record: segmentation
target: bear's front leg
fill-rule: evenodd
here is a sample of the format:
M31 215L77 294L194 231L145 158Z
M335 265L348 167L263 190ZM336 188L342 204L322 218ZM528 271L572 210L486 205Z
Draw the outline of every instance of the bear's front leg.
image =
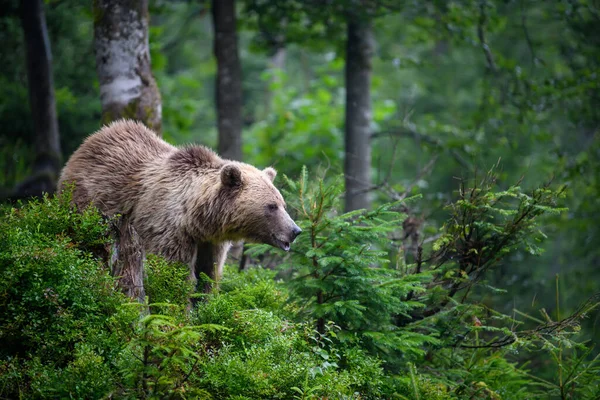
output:
M140 238L137 232L133 226L129 215L124 215L117 220L114 227L115 242L112 249L112 253L108 261L112 271L113 276L118 277L118 285L127 296L133 299L137 300L141 303L145 303L144 274L145 251Z
M226 257L228 251L231 246L230 242L217 243L201 242L196 245L196 252L195 265L193 266L194 276L196 279L200 277L202 272L210 278L210 280L218 283L218 281L222 274L223 267ZM211 282L199 283L197 280L197 288L196 286L197 292L208 293L212 290L212 286Z

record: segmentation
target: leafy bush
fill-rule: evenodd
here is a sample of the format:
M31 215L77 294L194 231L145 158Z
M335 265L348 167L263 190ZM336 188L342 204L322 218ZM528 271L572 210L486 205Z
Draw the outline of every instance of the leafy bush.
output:
M0 214L0 398L81 398L320 399L527 399L537 397L594 399L598 397L597 377L600 372L600 358L593 355L591 346L574 341L580 319L599 305L593 298L574 314L562 319L558 309L554 320L544 311L542 320L518 311L510 318L467 296L488 291L483 273L537 232L537 215L556 211L555 194L547 188L526 196L517 187L497 193L486 187L479 191L462 190L464 196L450 207L451 215L433 249L420 249L413 266L394 261L398 253L388 236L401 227L402 215L392 203L371 211L337 214L340 182L310 184L306 172L297 183L288 179L287 197L303 231L292 253L280 258L281 272L256 267L242 273L227 267L218 290L205 296L192 311L187 302L191 289L187 267L149 254L146 286L151 305L129 302L120 292L98 254L106 254L108 222L92 208L80 214L70 204L69 195L32 201L19 207L3 207ZM521 364L518 355L529 352L544 354L557 373L541 377L534 368ZM496 254L488 247L500 243ZM254 253L266 250L258 245Z
M274 272L257 268L242 274L228 268L217 292L211 294L190 314L184 313L190 288L187 282L187 266L167 263L159 257L149 256L147 287L152 311L160 310L162 314L139 315L146 305L129 302L116 288L114 280L94 252L107 246L108 223L93 208L79 214L70 204L69 195L29 202L19 208L4 208L0 221L0 396L11 398L164 398L309 398L317 396L336 398L350 398L361 392L362 398L376 398L381 391L384 374L379 362L356 347L335 347L332 339L338 329L328 324L324 334L316 333L309 325L288 321L287 289L274 280Z
M327 185L322 178L315 184L310 183L307 173L304 168L298 182L286 179L288 187L285 191L289 207L297 216L297 221L304 233L297 238L290 256L280 263L279 268L292 272L288 284L291 302L295 305L295 313L298 320L314 320L318 331L322 332L327 321L332 321L341 328L340 339L354 342L358 341L380 356L390 351L397 351L407 357L423 354L422 346L426 343L438 343L434 335L424 335L406 330L398 330L394 322L398 315L407 315L416 309L424 307L423 303L410 300L409 295L425 291L423 284L430 279L426 273L408 275L390 259L390 233L402 226L403 215L399 210L400 203L385 204L372 211L361 210L342 214L336 213L343 190L342 179L335 179ZM256 246L250 254L259 254L270 249L265 246Z
M305 169L297 182L286 178L288 203L304 232L297 240L292 251L278 262L290 293L291 309L299 321L313 320L318 331L322 332L327 321L332 321L342 329L337 335L336 346L352 343L383 359L386 371L395 375L387 381L384 391L418 399L425 392L427 398L445 398L447 392L459 397L468 396L487 398L529 398L539 386L518 364L518 359L513 356L519 349L540 348L540 337L546 349L558 346L564 341L572 346L580 319L598 303L594 302L568 318L555 321L539 321L541 325L528 330L524 328L526 321L517 320L470 299L474 294L495 293L502 290L486 285L487 273L502 264L506 256L522 248L533 254L541 253L540 242L545 238L539 227L540 216L547 214L558 214L565 210L556 206L564 191L543 187L526 194L518 185L499 191L495 190L495 175L491 172L469 186L463 181L458 200L448 205L449 217L433 245L425 249L419 244L412 264L405 265L403 254L389 238L407 236L407 224L402 224L402 216L397 210L401 204L385 204L371 211L362 210L344 214L338 214L338 203L342 193L341 179L325 183L324 179L309 181ZM272 251L266 246L254 246L249 254L260 255ZM598 366L582 369L581 379L581 388L589 388L585 375ZM427 365L434 374L417 373L414 365Z
M74 359L64 368L57 368L53 363L43 362L38 358L34 358L30 364L28 374L31 381L31 391L36 397L47 398L72 398L87 399L102 398L108 395L113 389L115 378L114 374L104 357L100 356L96 350L92 349L90 345L85 343L77 343L75 350Z
M241 274L229 268L220 284L221 291L212 294L202 306L195 310L191 321L198 326L213 327L205 330L203 343L208 358L201 360L203 374L196 383L218 398L241 396L245 398L313 398L309 396L329 396L333 398L351 398L356 392L367 398L375 396L381 389L383 372L378 361L356 347L340 348L335 347L332 340L339 328L326 324L324 333L319 333L307 323L293 323L285 318L288 309L286 287L273 281L274 272L257 268Z
M200 358L197 352L198 342L201 337L200 332L194 327L181 324L174 317L152 314L144 317L136 325L135 334L124 349L119 358L118 369L123 384L119 393L119 397L136 398L162 398L183 397L184 392L195 398L206 397L203 391L189 385L188 379L195 371Z
M164 258L148 253L145 265L147 276L144 282L146 293L154 311L162 313L165 307L175 310L184 311L188 305L189 300L194 290L194 286L192 282L188 280L190 274L189 267L181 263L168 263Z
M67 396L96 397L107 394L109 384L103 383L92 374L107 370L103 363L116 359L122 339L121 333L137 318L136 314L122 309L121 304L127 300L114 289L114 279L108 275L102 264L91 252L106 245L107 224L95 210L89 209L81 214L69 205L71 199L66 195L55 199L47 197L38 201L33 201L20 208L6 209L0 220L0 343L0 369L8 373L2 375L2 395L30 390L42 396ZM97 390L94 396L85 390ZM69 385L77 381L81 385Z

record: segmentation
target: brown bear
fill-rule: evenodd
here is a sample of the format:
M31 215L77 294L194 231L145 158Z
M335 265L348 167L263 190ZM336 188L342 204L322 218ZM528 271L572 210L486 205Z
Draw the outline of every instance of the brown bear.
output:
M223 159L204 146L175 147L162 140L153 132L140 123L129 120L118 120L88 137L70 158L63 170L59 182L59 190L67 184L73 183L73 201L80 210L92 204L108 217L117 214L126 215L139 235L145 251L161 255L170 260L182 262L190 265L190 278L194 280L203 272L213 279L220 275L231 241L244 240L272 245L288 251L292 242L301 231L286 211L282 196L272 183L277 172L271 167L261 170L247 164Z

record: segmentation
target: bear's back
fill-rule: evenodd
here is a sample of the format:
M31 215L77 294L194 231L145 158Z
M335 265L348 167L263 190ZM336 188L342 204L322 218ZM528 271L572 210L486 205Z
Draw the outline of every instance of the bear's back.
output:
M59 190L66 184L74 183L73 198L74 203L81 209L92 203L104 213L110 215L117 213L127 213L134 203L140 188L140 173L147 165L165 158L177 150L176 148L163 141L153 132L140 123L128 120L120 120L114 122L88 137L71 157L62 172L59 183Z

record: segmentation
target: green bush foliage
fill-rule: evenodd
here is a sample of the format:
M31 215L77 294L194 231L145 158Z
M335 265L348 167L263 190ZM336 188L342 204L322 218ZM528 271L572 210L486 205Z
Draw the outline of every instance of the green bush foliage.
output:
M517 188L494 193L490 187L482 188L480 196L463 198L450 207L452 214L437 243L425 252L437 255L460 249L440 267L440 255L403 265L391 236L400 226L404 217L395 202L368 212L338 213L339 180L311 183L305 171L297 182L288 179L288 201L304 231L291 254L272 253L282 269L272 270L255 267L242 272L228 266L217 290L203 297L193 310L187 301L191 292L187 267L149 254L147 262L147 304L132 303L121 294L102 259L109 243L109 222L91 208L80 214L71 206L68 194L3 208L0 220L0 398L51 398L304 399L464 399L597 398L600 363L588 344L575 342L579 320L599 304L592 299L573 315L553 318L542 312L542 319L520 312L522 319L501 314L478 301L457 300L451 291L457 281L462 286L455 292L470 300L469 294L491 291L482 276L469 280L470 268L456 274L448 273L462 267L455 254L470 254L464 235L471 231L489 245L497 239L514 249L536 228L536 220L518 216L556 211L556 193L547 188L526 196ZM556 365L555 376L541 376L533 367L522 363L519 353L539 352ZM478 214L471 227L455 216ZM517 235L519 243L502 235ZM498 217L491 220L486 216L488 211ZM265 252L259 245L252 252ZM488 254L485 245L478 254Z
M106 224L91 210L80 216L63 203L50 199L2 209L0 219L0 398L272 398L531 399L600 399L598 345L598 296L583 301L598 291L600 166L598 2L574 1L387 2L372 24L378 48L372 59L372 172L376 210L343 216L337 206L341 191L315 176L288 188L288 204L309 206L296 217L305 231L288 255L272 252L268 263L276 272L256 268L240 273L228 268L217 292L204 298L200 308L188 314L186 268L149 255L147 267L148 305L131 304L118 292L100 257L107 247ZM303 164L340 174L343 157L345 1L333 1L323 8L315 2L251 0L238 3L239 54L244 68L244 160L258 166L274 165L281 173L296 174ZM216 145L212 27L206 2L150 2L150 48L153 72L163 97L163 135L169 142ZM101 109L93 47L93 14L86 1L44 1L51 51L63 160L99 125ZM0 7L0 40L7 51L0 52L0 171L0 197L25 178L31 170L34 130L28 98L24 38L18 0L9 0ZM395 206L381 204L403 193L422 193L424 201L409 204L410 216L424 219L421 255L403 249L403 217ZM455 177L474 174L501 158L503 182L523 181L511 188L480 179L457 188ZM550 176L569 185L559 202L553 187L530 188ZM272 66L274 51L284 50L285 65Z
M187 279L190 273L188 266L178 263L169 264L164 258L148 253L145 265L147 276L145 282L145 288L149 303L153 306L152 312L162 312L167 309L176 310L183 312L188 306L190 297L193 293L194 287L193 283Z
M109 371L107 365L118 356L123 338L122 334L136 318L136 314L123 309L120 305L127 300L114 289L114 279L107 274L101 262L93 255L94 251L108 244L106 239L107 225L95 210L89 209L81 214L69 205L69 195L55 199L47 197L38 201L33 201L20 208L5 209L0 222L0 368L2 394L35 393L43 397L87 397L90 389L97 394L107 394L107 384L95 374Z
M473 181L464 181L459 185L458 199L447 206L449 216L433 243L426 247L419 247L412 264L406 262L405 248L389 239L407 234L401 202L385 204L371 211L362 210L340 214L339 200L342 193L341 179L309 179L305 169L297 182L286 178L288 203L304 232L294 244L293 250L278 263L290 292L290 308L297 321L312 321L321 333L329 320L341 329L336 336L336 344L355 344L382 361L385 371L399 375L391 381L391 393L402 393L409 398L419 398L421 392L432 398L447 392L457 397L526 399L538 392L539 385L519 363L518 350L579 346L573 339L578 332L579 322L599 303L592 301L568 318L545 321L534 319L537 324L533 329L525 329L531 318L521 313L525 320L505 315L472 298L494 295L503 289L489 286L487 278L489 273L503 264L508 256L522 249L534 255L542 253L541 243L545 237L539 227L541 215L557 215L566 210L558 206L565 189L545 186L528 193L516 185L504 190L497 189L496 174L492 171ZM249 254L256 256L273 251L263 245L253 247ZM579 378L579 389L590 388L584 373ZM416 372L425 365L430 374ZM597 371L596 361L592 360L591 370ZM553 388L564 387L564 381Z
M389 234L402 225L403 214L398 211L399 203L386 204L368 212L363 210L342 214L336 213L343 191L342 178L327 184L321 179L312 185L304 168L300 178L297 182L286 178L288 206L296 214L304 233L297 238L290 256L278 265L282 269L292 271L292 276L288 283L295 308L296 320L316 320L316 330L323 332L326 322L331 321L341 328L340 339L354 342L358 341L381 353L397 350L408 356L422 353L421 346L425 343L437 343L435 335L422 335L418 333L398 330L394 322L396 315L407 315L416 309L424 307L423 303L407 299L408 293L423 292L423 283L429 280L428 274L407 275L393 264L389 256ZM259 254L270 249L265 246L256 246L251 254Z
M0 397L7 398L211 398L313 398L320 396L351 399L357 392L374 399L379 392L384 372L378 361L357 348L334 348L331 340L337 328L329 324L324 334L317 333L309 324L298 324L287 319L287 289L275 281L273 272L258 268L242 274L228 268L220 285L221 290L208 296L199 308L188 314L184 313L190 288L187 269L178 264L170 264L155 256L148 256L147 285L151 312L159 310L162 314L143 312L147 306L129 302L116 288L114 280L94 251L109 244L107 239L108 223L92 208L81 214L71 207L68 195L29 202L17 208L5 208L0 221L0 272L2 277L0 303ZM346 359L344 369L337 363Z

